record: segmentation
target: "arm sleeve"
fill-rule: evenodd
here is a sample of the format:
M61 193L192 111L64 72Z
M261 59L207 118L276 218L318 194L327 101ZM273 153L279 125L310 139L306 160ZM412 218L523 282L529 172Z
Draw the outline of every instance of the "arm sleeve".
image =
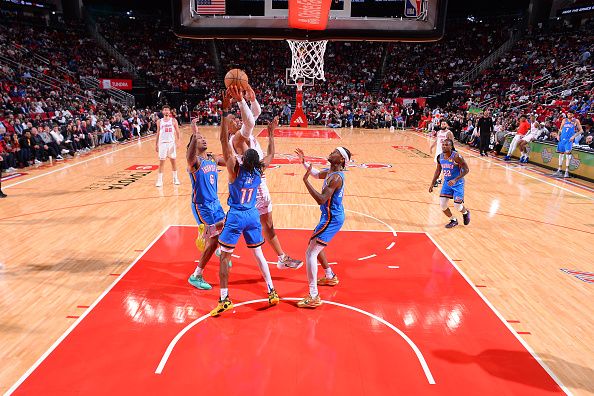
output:
M243 124L240 130L241 135L245 138L249 138L253 131L255 124L254 116L252 112L247 105L244 99L239 102L239 107L240 107Z
M256 121L261 113L261 107L256 98L255 100L251 102L251 110L253 114L254 120L255 121Z

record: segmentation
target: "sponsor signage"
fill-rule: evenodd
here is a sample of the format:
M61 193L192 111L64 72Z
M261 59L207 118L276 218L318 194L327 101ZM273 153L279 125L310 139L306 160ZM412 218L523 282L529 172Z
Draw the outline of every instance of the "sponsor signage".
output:
M575 6L575 7L564 8L557 11L557 15L560 16L566 16L579 14L586 13L594 12L594 4L590 4L592 5Z
M107 79L103 78L101 79L100 80L100 89L113 89L128 90L132 90L132 80L128 79Z
M86 190L121 190L148 175L154 170L158 169L158 165L134 165L127 168L123 171L117 172L109 176L107 176L92 184L84 188Z

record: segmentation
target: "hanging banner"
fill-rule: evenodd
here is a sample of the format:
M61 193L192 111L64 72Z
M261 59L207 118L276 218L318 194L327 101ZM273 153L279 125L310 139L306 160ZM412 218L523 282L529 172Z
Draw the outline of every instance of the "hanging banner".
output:
M289 27L291 28L309 30L325 30L327 25L331 3L331 0L289 0Z
M132 90L132 80L128 79L100 79L100 84L99 88L102 89L113 89L128 90Z

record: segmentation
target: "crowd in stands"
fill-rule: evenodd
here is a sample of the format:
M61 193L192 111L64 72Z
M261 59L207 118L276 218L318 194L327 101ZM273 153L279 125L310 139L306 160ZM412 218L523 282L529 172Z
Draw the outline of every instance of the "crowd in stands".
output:
M476 125L479 104L492 109L496 128L494 139L496 144L504 133L513 132L520 114L532 115L542 131L537 139L553 141L564 112L570 109L576 110L587 132L577 143L589 144L593 107L593 64L594 38L591 21L578 28L562 26L546 32L535 30L519 41L495 64L466 86L454 91L447 106L440 109L424 108L415 102L403 106L402 97L421 97L447 88L508 38L509 30L499 29L501 22L474 20L449 24L444 40L434 43L328 42L325 59L325 80L304 88L304 106L310 123L329 127L384 128L410 126L431 129L437 114L449 121L457 138L464 143L477 144ZM82 25L46 26L32 22L0 24L0 44L4 49L0 54L0 151L3 169L13 169L52 158L58 160L84 152L101 145L124 141L152 132L156 115L147 109L139 111L119 106L98 90L82 88L81 76L119 76L122 72L116 61L102 51L84 32ZM295 87L286 84L286 69L290 66L291 54L285 41L224 40L214 41L181 39L173 34L168 21L152 17L113 16L95 18L101 34L136 66L138 73L161 90L185 93L198 92L204 99L182 105L179 109L186 121L197 114L202 124L219 124L220 92L223 71L238 67L246 71L262 105L261 123L280 113L283 123L288 123L294 106ZM512 18L505 24L514 25Z

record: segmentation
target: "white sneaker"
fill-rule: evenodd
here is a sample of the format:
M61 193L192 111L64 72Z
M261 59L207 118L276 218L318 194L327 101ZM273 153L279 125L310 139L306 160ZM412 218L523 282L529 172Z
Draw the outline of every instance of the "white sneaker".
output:
M36 159L35 160L34 162L36 165L41 164L42 164L42 162Z
M69 150L65 149L62 149L61 152L62 154L66 154L69 153Z
M178 178L174 178L173 180L173 184L175 185L179 185L181 184Z
M64 160L64 158L60 155L56 157L56 159L57 161L62 160Z
M7 172L14 172L18 169L11 167L9 167L7 170Z
M158 179L155 185L157 187L161 187L163 186L163 182L162 179Z

